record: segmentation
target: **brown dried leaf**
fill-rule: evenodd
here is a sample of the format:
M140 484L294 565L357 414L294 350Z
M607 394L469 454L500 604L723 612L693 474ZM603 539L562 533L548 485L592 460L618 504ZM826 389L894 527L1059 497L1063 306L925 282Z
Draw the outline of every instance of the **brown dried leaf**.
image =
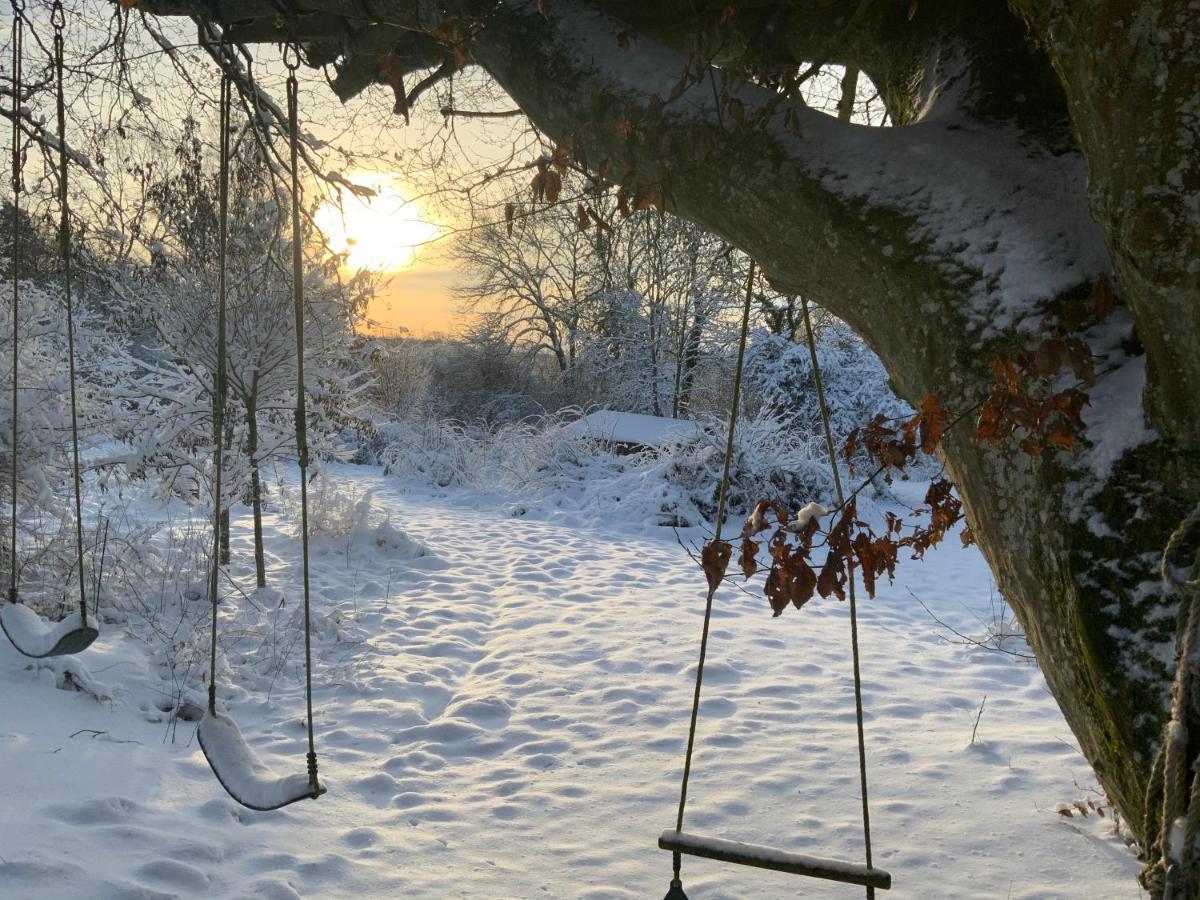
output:
M842 555L831 549L817 581L817 591L824 599L834 594L841 600L845 600L844 584L846 579Z
M714 592L720 584L726 571L732 552L732 545L725 541L711 541L703 547L701 559L703 568L710 590Z
M1069 449L1074 447L1078 444L1079 438L1074 432L1068 431L1062 428L1055 427L1050 430L1046 437L1047 442L1055 447L1063 449Z
M556 170L550 169L545 172L545 197L547 202L551 204L556 203L560 195L562 184L562 177Z
M739 561L744 577L748 580L755 575L758 570L758 566L756 556L758 549L758 544L746 536L742 542L741 553Z
M1094 360L1090 347L1080 339L1074 337L1065 339L1066 361L1072 370L1084 385L1090 387L1094 385L1095 381Z
M1093 311L1097 319L1101 321L1105 320L1114 312L1116 305L1116 297L1111 280L1107 274L1103 274L1093 285L1091 296Z
M791 576L791 583L790 600L797 609L802 608L811 598L817 586L817 575L805 560L793 557L787 571Z
M947 417L940 405L938 394L930 394L920 405L920 420L919 429L921 450L928 454L933 453L940 442L946 426Z
M610 234L612 233L612 226L602 218L592 209L588 207L588 213L593 222L603 231Z
M783 581L783 577L779 569L773 568L768 575L764 587L764 593L767 598L773 612L773 616L778 617L788 605L789 598Z
M565 175L567 171L569 158L569 154L566 147L562 144L558 144L553 152L551 159L551 165L557 170L560 175Z

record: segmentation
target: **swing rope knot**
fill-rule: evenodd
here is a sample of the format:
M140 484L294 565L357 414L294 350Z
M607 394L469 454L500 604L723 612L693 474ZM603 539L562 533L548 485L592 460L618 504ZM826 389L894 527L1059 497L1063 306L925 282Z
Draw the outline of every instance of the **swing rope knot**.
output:
M1172 710L1146 790L1143 837L1149 860L1138 878L1155 900L1191 895L1200 885L1200 866L1197 859L1197 836L1200 832L1200 770L1188 781L1196 760L1188 760L1188 720L1194 709L1197 690L1197 645L1200 634L1200 549L1187 569L1188 575L1180 577L1172 567L1186 567L1176 557L1200 527L1200 507L1199 503L1176 527L1165 546L1160 563L1160 574L1166 595L1176 594L1180 599L1177 621L1177 661L1172 693Z
M309 751L307 754L307 762L309 782L313 791L313 800L321 793L318 775L318 758L315 751Z

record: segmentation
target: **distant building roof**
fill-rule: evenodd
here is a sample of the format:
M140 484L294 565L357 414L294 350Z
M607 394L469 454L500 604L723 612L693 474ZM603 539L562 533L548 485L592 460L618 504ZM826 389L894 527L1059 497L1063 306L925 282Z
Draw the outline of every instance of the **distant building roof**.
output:
M597 410L565 426L565 431L573 435L624 444L631 444L658 448L695 441L704 435L705 430L702 424L694 421L607 410Z

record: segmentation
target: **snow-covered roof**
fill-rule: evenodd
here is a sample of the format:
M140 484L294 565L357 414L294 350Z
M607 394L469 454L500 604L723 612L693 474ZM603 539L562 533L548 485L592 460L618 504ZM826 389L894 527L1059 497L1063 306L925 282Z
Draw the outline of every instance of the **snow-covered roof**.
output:
M597 410L567 425L564 430L569 434L617 443L634 444L650 447L660 447L691 442L700 438L704 432L703 426L695 421L608 410Z

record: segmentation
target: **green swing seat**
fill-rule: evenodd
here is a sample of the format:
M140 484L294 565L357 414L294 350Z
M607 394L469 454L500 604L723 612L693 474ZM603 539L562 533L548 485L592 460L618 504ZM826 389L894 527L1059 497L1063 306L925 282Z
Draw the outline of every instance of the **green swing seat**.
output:
M259 759L242 734L234 718L216 710L218 620L223 459L221 436L224 432L226 383L226 260L232 94L233 84L227 70L222 69L220 108L220 156L219 273L214 419L213 551L209 588L212 605L208 708L197 730L199 744L208 764L227 794L242 806L257 811L274 811L306 799L316 800L327 791L319 782L313 720L307 484L307 444L305 427L303 280L302 256L297 243L293 256L293 295L295 316L297 377L296 444L299 451L303 577L304 642L308 748L307 774L279 775ZM297 78L298 50L284 56L288 72L287 82L293 234L300 234L299 204ZM228 49L227 31L217 37L222 58Z
M19 265L20 204L23 156L21 130L14 128L12 151L11 312L12 331L11 380L12 413L10 422L11 484L9 601L0 611L0 628L18 652L33 659L77 654L91 645L100 633L87 623L87 600L85 591L80 462L76 387L74 306L72 301L70 265L71 258L70 227L68 207L68 171L64 108L63 13L61 0L56 0L51 13L54 36L55 89L57 100L57 153L59 213L59 246L63 265L62 284L65 301L73 480L75 507L76 570L79 580L79 609L57 623L50 623L19 601L19 577L17 528L19 472L19 337L20 286ZM12 21L12 78L13 122L17 122L22 97L21 80L25 19L19 4L14 3Z
M32 658L43 658L77 654L89 647L100 634L97 628L83 623L79 612L72 612L59 623L49 623L23 603L11 602L0 609L0 627L16 650L24 656Z
M207 713L196 731L201 748L210 767L228 794L242 806L259 811L273 811L305 799L315 799L326 791L321 785L314 789L308 775L280 776L261 761L246 741L232 717L211 713Z

